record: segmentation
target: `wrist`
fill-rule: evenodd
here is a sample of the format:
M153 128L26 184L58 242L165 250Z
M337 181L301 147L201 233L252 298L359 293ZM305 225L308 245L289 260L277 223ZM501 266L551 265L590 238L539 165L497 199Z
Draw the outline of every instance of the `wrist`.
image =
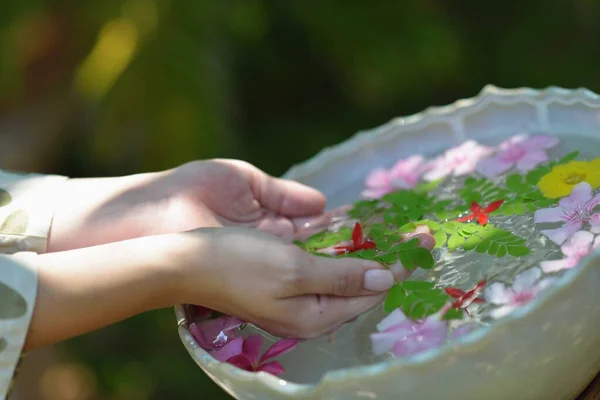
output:
M148 226L153 222L152 216L160 205L160 199L154 199L152 191L146 189L152 182L157 180L159 173L142 174L110 178L99 178L69 179L63 187L50 229L48 240L48 252L62 251L103 244L130 239L146 235L152 228Z

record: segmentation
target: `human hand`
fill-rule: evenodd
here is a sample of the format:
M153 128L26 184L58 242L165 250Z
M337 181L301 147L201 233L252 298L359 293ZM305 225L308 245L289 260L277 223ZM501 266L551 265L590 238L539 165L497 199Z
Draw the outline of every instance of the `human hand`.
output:
M385 293L395 283L393 274L376 262L350 258L337 259L316 256L302 250L298 247L272 235L255 230L239 228L223 228L219 229L201 229L193 232L175 235L161 246L169 248L169 262L175 264L182 283L177 302L198 305L240 318L280 337L311 338L328 332L380 303L385 298ZM430 250L434 243L426 240L422 245Z
M295 182L272 177L246 162L234 160L208 160L192 162L168 171L114 178L72 179L67 182L63 198L55 215L49 240L48 251L60 251L119 241L138 237L186 231L201 227L233 226L252 227L288 238L303 238L319 229L327 226L332 217L343 213L343 209L324 214L325 199L320 192Z

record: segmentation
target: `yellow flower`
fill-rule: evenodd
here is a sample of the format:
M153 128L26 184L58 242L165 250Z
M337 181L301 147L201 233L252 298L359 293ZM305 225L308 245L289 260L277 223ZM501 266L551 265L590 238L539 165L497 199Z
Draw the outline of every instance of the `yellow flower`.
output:
M581 161L572 161L566 164L556 166L547 174L542 177L537 184L544 196L548 198L559 198L567 196L570 194L575 185L583 181L588 182L594 190L600 186L600 157L589 162Z

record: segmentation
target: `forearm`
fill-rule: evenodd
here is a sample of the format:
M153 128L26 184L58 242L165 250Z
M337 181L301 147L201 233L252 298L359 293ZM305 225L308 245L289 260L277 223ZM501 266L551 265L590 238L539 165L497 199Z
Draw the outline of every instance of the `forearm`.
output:
M112 178L70 179L64 186L53 221L48 242L48 252L56 252L114 242L152 234L153 219L151 215L156 215L158 208L168 201L166 192L164 199L156 198L156 192L152 189L159 184L163 173L149 173Z
M139 239L58 253L37 256L37 263L39 279L38 292L30 328L25 347L31 349L56 342L97 329L149 310L170 306L177 303L176 294L179 280L176 270L169 267L164 257L157 255L163 237L158 236L151 238Z

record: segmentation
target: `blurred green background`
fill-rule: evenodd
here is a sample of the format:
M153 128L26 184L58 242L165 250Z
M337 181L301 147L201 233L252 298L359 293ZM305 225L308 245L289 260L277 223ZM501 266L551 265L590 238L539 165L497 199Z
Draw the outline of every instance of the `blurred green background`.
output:
M345 139L358 130L374 127L392 118L475 95L486 83L507 87L582 86L600 92L600 0L479 2L463 0L374 1L100 0L3 0L0 6L0 167L5 168L80 176L116 175L168 168L193 159L220 157L242 158L276 176L323 148ZM223 399L227 398L194 364L178 340L172 309L142 316L28 356L14 399L70 400Z

